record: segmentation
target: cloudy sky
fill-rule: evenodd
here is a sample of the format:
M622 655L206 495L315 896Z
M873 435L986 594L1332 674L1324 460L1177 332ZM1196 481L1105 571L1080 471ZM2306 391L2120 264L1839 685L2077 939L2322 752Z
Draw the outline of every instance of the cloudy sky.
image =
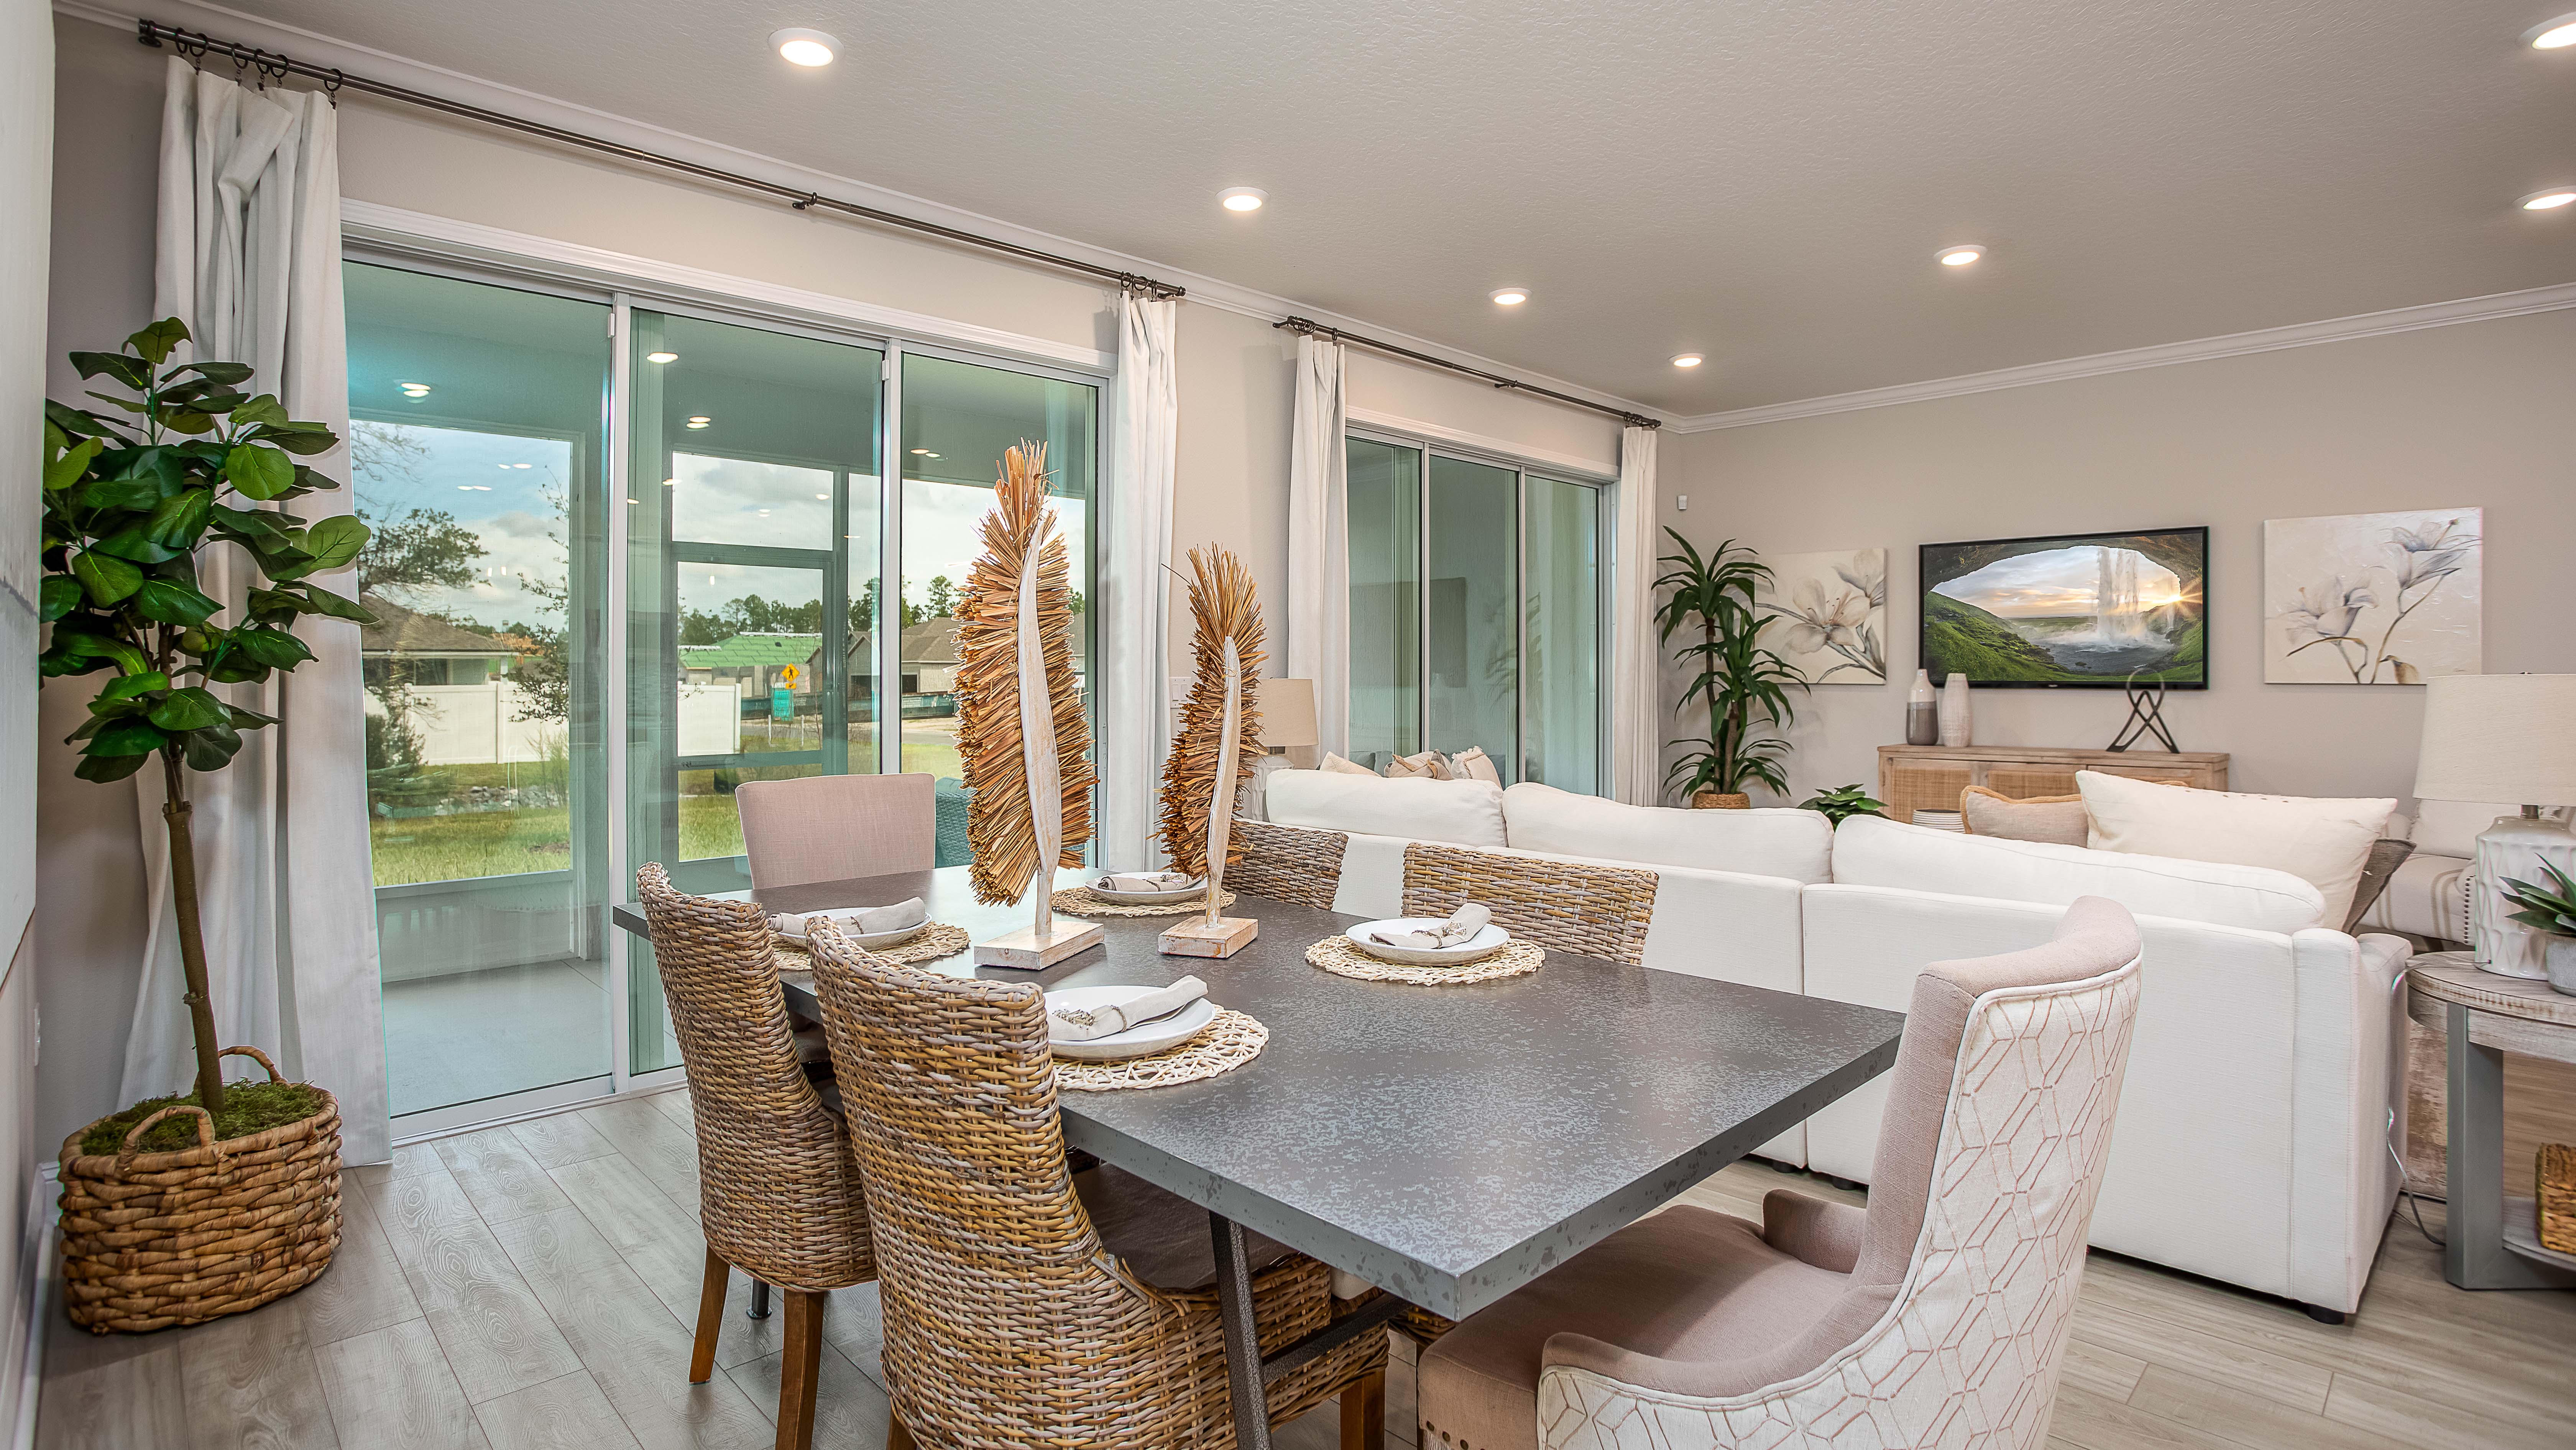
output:
M2010 557L1934 587L1935 592L2007 618L2088 615L2095 613L2101 549L2093 544ZM2175 573L2136 554L2141 605L2151 608L2176 602L2181 598L2181 583Z

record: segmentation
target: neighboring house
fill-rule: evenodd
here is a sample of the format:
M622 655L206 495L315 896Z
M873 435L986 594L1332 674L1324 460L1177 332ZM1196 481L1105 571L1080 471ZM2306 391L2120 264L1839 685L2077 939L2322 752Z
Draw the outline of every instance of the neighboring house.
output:
M370 592L362 597L362 604L377 616L378 623L361 627L362 669L365 682L372 687L397 682L410 685L482 685L507 674L519 653L509 642L413 611Z
M814 659L822 642L819 634L743 633L709 645L684 645L677 647L683 678L694 683L741 682L746 697L766 697L767 691L781 686L777 672L784 666L795 665L803 676L791 687L801 692L814 688Z

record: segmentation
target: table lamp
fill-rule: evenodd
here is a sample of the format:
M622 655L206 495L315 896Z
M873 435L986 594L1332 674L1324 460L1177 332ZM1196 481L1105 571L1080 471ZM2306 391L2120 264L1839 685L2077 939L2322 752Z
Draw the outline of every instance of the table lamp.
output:
M2576 872L2576 833L2541 816L2542 807L2576 805L2576 674L2439 676L2428 682L2415 795L2424 799L2517 803L2520 816L2499 818L2476 842L2472 907L2474 962L2483 970L2514 977L2544 978L2544 944L2536 933L2512 921L2499 889L2504 879L2539 880L2542 860Z
M1256 702L1260 713L1260 738L1270 751L1259 759L1242 795L1244 807L1265 819L1267 778L1280 770L1311 766L1311 753L1319 741L1312 680L1275 678L1257 682Z

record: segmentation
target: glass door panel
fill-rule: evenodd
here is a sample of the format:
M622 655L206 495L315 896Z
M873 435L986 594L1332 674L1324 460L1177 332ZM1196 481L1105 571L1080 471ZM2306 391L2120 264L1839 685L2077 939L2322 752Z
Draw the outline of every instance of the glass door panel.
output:
M610 1085L605 758L600 691L604 633L605 398L610 359L606 305L361 263L345 265L354 505L375 531L358 564L359 591L380 622L361 629L368 785L390 1098L398 1137L479 1102L499 1117L516 1095Z
M876 771L878 706L868 613L875 595L880 539L879 421L884 355L880 350L636 309L628 361L633 420L628 499L628 859L663 863L680 889L702 894L748 889L734 790L744 781ZM642 1073L677 1064L648 945L629 945L629 1072Z
M1420 522L1422 454L1417 450L1354 436L1346 440L1350 601L1349 758L1381 770L1392 756L1417 753L1420 747Z
M1424 666L1427 746L1448 755L1481 745L1507 785L1519 777L1519 604L1518 474L1513 470L1436 455L1429 462L1426 517Z
M917 354L902 358L900 635L895 660L879 666L899 672L901 769L938 778L939 865L961 864L970 859L965 830L966 793L956 743L954 607L981 546L981 520L991 510L1004 452L1024 440L1044 443L1059 528L1070 552L1075 600L1074 662L1088 700L1089 619L1084 605L1092 590L1091 504L1096 495L1098 389L1088 385Z
M1532 475L1527 478L1526 639L1524 662L1527 761L1523 778L1580 793L1598 793L1600 786L1602 616L1599 550L1601 493L1596 489Z

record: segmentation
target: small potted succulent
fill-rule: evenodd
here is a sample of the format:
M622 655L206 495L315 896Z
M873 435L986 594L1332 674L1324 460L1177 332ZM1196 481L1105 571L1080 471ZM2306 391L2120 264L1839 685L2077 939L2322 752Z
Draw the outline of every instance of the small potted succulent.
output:
M2537 863L2547 880L2545 885L2509 878L2502 883L2500 894L2510 904L2518 908L2509 918L2539 931L2545 938L2545 964L2548 983L2559 993L2576 995L2576 880L2549 861Z

